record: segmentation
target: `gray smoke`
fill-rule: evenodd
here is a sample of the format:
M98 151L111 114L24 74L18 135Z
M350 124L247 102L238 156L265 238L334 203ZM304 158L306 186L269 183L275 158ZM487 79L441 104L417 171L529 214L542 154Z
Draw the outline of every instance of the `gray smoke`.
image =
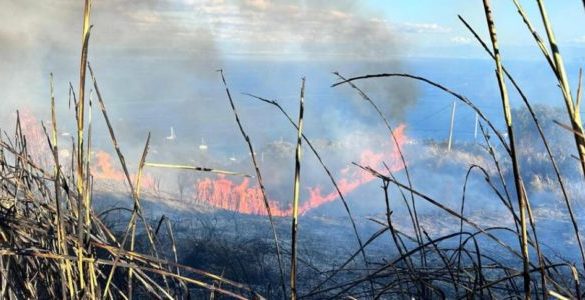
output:
M94 26L91 36L89 58L96 70L106 95L116 95L111 103L137 101L142 102L155 101L174 96L168 92L177 89L177 85L186 83L176 75L176 69L188 70L195 79L208 80L212 77L221 57L214 38L204 19L198 18L198 13L184 14L185 6L169 1L131 1L106 0L93 2L92 22ZM4 121L18 108L29 108L41 119L48 115L49 73L54 72L59 111L69 117L71 113L66 111L67 87L69 80L77 87L83 1L23 1L1 0L0 23L0 61L4 67L0 71L0 98L3 104L2 115ZM120 114L132 114L131 110L116 108ZM7 126L3 120L0 126Z
M136 161L148 131L153 133L153 149L158 150L160 160L185 163L197 158L197 147L203 136L212 151L229 143L225 155L246 156L245 149L215 70L224 67L243 120L258 149L267 141L294 133L284 119L267 105L244 101L238 92L243 91L276 98L283 98L282 90L294 90L294 104L298 93L299 77L305 75L309 92L338 80L330 71L338 71L345 76L392 71L403 71L407 68L398 57L405 55L409 48L391 22L383 19L363 5L352 1L239 1L233 0L149 1L95 0L93 6L90 57L119 139L129 161ZM6 67L0 68L0 98L3 104L1 127L6 128L13 120L12 116L14 109L28 107L38 118L47 120L49 116L48 73L54 72L60 124L62 131L70 131L73 127L72 112L67 109L67 87L70 80L76 88L79 61L82 1L54 1L50 3L27 0L20 1L0 0L3 9L0 13L0 60ZM323 136L326 129L331 139L346 134L348 130L363 129L379 121L353 90L344 87L334 90L342 98L331 101L314 97L307 100L307 127L313 137ZM400 120L404 110L416 100L416 88L413 84L386 80L360 83L361 87L379 103L386 115ZM101 116L94 110L96 141L107 151L111 150ZM295 70L282 69L270 72L270 64L256 61L269 60L299 62ZM173 125L178 138L173 144L164 140ZM232 61L251 61L247 68L235 69ZM255 66L264 63L266 74L259 76ZM246 82L250 75L260 77L260 81ZM286 107L292 113L295 105Z
M214 29L227 35L227 39L237 41L246 47L246 53L263 53L277 57L291 57L311 62L320 61L321 72L339 71L346 76L386 72L403 72L408 69L401 60L408 52L411 43L398 32L397 25L379 15L364 5L354 1L319 1L242 0L238 1L226 1L217 6L222 8L225 14L214 20ZM415 103L418 95L416 85L410 80L383 80L369 81L358 84L380 105L386 116L401 120L406 109ZM354 110L367 119L372 111L358 97L355 92L347 90L347 95L353 96ZM241 30L230 30L232 26L240 26ZM332 76L331 81L337 81L336 77Z

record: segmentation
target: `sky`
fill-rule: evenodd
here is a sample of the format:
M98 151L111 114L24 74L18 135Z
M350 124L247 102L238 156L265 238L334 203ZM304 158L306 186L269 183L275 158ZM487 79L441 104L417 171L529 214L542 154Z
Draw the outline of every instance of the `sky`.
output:
M339 0L335 1L315 0L132 0L95 0L93 8L93 40L97 51L105 51L112 55L132 51L139 55L179 55L220 53L225 56L275 56L281 59L354 55L379 57L379 55L405 56L461 56L463 52L441 53L437 49L451 50L463 46L475 49L473 38L456 17L461 14L485 37L485 21L481 1L459 0L371 0L359 1ZM77 51L83 1L69 0L42 1L22 0L0 0L0 38L3 53L28 51L32 48L35 52L56 51ZM545 1L561 47L585 47L585 21L583 3L577 0ZM496 24L503 48L535 46L511 1L493 1ZM537 28L541 28L536 1L520 1ZM359 47L374 48L368 51Z
M358 65L347 70L355 74L381 70L379 62L385 61L384 70L405 71L404 60L422 58L486 59L486 55L457 18L458 14L466 18L486 41L488 37L481 0L365 0L361 1L335 0L94 0L89 58L97 70L111 102L133 102L180 97L194 99L202 94L191 89L220 91L215 69L225 67L233 60L248 62L260 61L297 62L332 61L320 69L324 75L350 64ZM4 104L0 114L0 128L16 109L25 107L43 112L47 110L46 104L49 73L54 73L57 97L60 101L66 100L68 81L75 83L78 71L83 0L0 0L0 100ZM580 0L548 0L546 5L562 51L566 60L581 62L585 59L585 8ZM494 0L493 7L504 60L542 60L538 50L511 1ZM544 35L535 1L521 0L522 4L538 30ZM400 101L417 97L417 93L406 82L388 86L395 93L401 94ZM260 80L265 86L283 83L278 74L269 73ZM216 111L211 108L203 108L201 114L208 117ZM239 81L248 80L250 76L240 70ZM261 70L270 69L270 63L263 63ZM290 72L298 77L305 75L300 72ZM296 76L292 84L297 89Z
M488 41L484 12L481 0L139 0L93 0L89 60L93 66L113 124L127 158L139 158L147 134L152 133L152 146L172 162L189 163L199 144L207 143L210 152L246 157L247 149L235 122L216 69L224 69L241 118L257 149L281 138L294 142L295 132L274 108L242 96L244 91L278 101L293 117L298 108L300 77L307 76L305 132L311 139L342 140L349 135L386 134L386 129L360 97L349 87L330 88L339 79L330 72L338 71L347 76L388 72L405 72L429 77L477 101L488 116L501 120L501 107L492 63L456 16L461 15ZM16 109L31 111L38 120L49 121L49 74L53 72L60 132L73 132L74 118L68 103L69 81L77 89L78 82L83 0L0 0L0 130L13 127ZM446 139L452 98L413 81L394 79L358 83L375 100L393 125L407 121L407 134L420 138ZM551 72L510 0L492 0L503 60L535 103L563 105ZM578 69L585 61L585 9L581 0L547 0L546 5L574 87ZM462 138L459 128L471 138L474 114L458 105L455 141ZM102 118L97 115L92 141L105 151L112 151ZM545 37L535 0L519 0L541 35ZM171 126L178 137L173 145L166 141Z
M392 0L388 1L380 0L373 0L368 3L380 10L389 20L393 20L398 23L406 23L413 22L421 24L433 24L446 30L442 33L432 32L425 36L413 37L417 43L425 44L425 38L428 44L437 43L444 45L472 44L473 40L471 36L458 19L457 14L468 20L484 37L486 32L484 11L482 5L482 1L456 0L444 0L436 1L430 0L408 1ZM544 1L547 10L559 42L565 46L577 46L582 47L585 41L585 20L584 16L585 12L582 1L566 0ZM512 1L495 0L491 1L499 38L503 46L533 46L534 44ZM542 27L538 7L536 1L518 0L526 12L543 37L545 32Z

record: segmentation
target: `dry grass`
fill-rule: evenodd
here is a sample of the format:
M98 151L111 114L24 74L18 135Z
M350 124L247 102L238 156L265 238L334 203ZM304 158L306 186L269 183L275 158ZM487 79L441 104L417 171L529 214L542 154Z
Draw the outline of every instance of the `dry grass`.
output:
M493 185L491 175L480 165L470 165L466 178L460 212L443 205L440 201L414 189L411 183L403 184L386 170L375 170L368 166L357 165L382 180L387 208L386 222L378 220L384 231L389 231L399 254L398 258L376 269L368 270L363 277L326 288L321 284L309 294L313 296L331 294L335 297L346 295L356 296L356 289L368 280L376 280L377 297L388 297L407 294L422 297L486 297L555 298L582 298L580 283L582 275L573 262L564 261L556 262L541 252L537 226L525 189L519 163L520 157L515 148L514 131L505 78L509 79L527 107L543 141L560 187L568 213L567 218L572 223L577 246L584 260L582 243L577 222L559 170L538 120L526 96L513 78L505 69L499 53L495 25L491 15L490 1L484 0L484 7L493 50L489 49L467 22L459 17L488 53L494 59L507 131L506 137L500 134L471 100L432 80L415 75L392 73L367 75L346 79L334 85L351 84L364 79L396 77L409 78L429 84L453 96L477 112L487 128L481 127L489 153L497 170L503 191ZM414 193L417 198L431 204L448 215L460 220L461 225L458 232L432 238L423 231L428 242L413 249L406 249L403 239L414 241L419 239L397 231L392 224L388 193L388 184L392 184L399 190ZM479 170L494 192L508 210L514 222L514 229L502 226L484 228L464 215L466 181L474 169ZM546 48L545 44L534 30L524 11L515 0L519 12L558 79L572 126L564 126L574 134L578 153L582 154L582 126L579 114L573 110L579 106L581 90L577 89L577 99L573 101L560 52L556 44L543 2L538 0L541 15L547 34L552 54ZM498 160L494 148L490 145L489 135L495 135L506 152L506 161ZM507 185L501 166L509 162L513 171L513 186ZM436 266L414 265L411 257L422 257L435 261ZM518 240L518 246L514 246L501 237L508 235ZM499 247L507 255L499 256L490 255ZM489 246L478 236L483 236L496 244ZM457 247L447 246L452 239L459 239ZM474 228L475 232L464 232L464 225ZM511 263L515 256L522 264ZM537 264L531 261L530 256L536 256ZM468 242L473 242L472 247L465 247ZM511 196L510 190L515 192L515 197ZM367 240L378 239L376 235Z
M86 0L84 12L78 100L73 93L77 126L77 135L72 148L75 159L72 163L70 171L63 170L59 158L56 111L51 75L51 124L50 135L44 125L46 138L53 160L48 168L36 164L27 146L27 140L18 117L13 138L4 131L0 140L0 255L1 284L0 297L10 299L34 299L55 298L70 299L87 298L130 299L135 296L165 299L189 298L192 291L204 290L211 294L220 294L240 299L251 297L254 293L246 286L207 272L178 264L175 245L173 240L174 260L168 260L160 257L154 232L142 214L140 202L140 181L148 150L150 135L147 139L136 179L132 181L113 128L109 120L105 104L93 72L87 61L91 8L91 1ZM91 93L87 102L85 82L88 68L90 73L102 113L108 127L112 143L115 149L129 186L134 205L129 223L122 238L106 226L92 209L92 194L93 180L90 169L92 106ZM150 254L134 253L134 246L137 230L137 220L141 220L148 237ZM86 101L89 105L88 119L86 123ZM169 236L173 236L171 228L167 227ZM217 171L203 168L202 171Z
M491 49L461 16L460 19L494 61L506 128L506 135L502 134L470 99L430 79L410 74L386 73L347 78L335 73L342 80L333 86L347 84L371 106L390 131L396 145L400 148L390 124L373 99L357 86L357 81L378 78L406 78L430 85L454 97L477 113L489 158L496 171L489 172L483 164L470 164L466 175L460 207L454 209L415 188L408 170L407 156L399 149L407 183L403 183L388 167L379 171L370 166L354 164L381 181L385 211L383 218L370 218L381 228L362 242L350 209L333 176L303 131L303 120L305 80L302 80L299 118L296 124L278 102L247 94L254 98L277 107L297 131L294 186L292 198L291 252L281 252L281 247L251 140L244 128L222 70L220 74L235 119L252 156L255 172L270 222L277 260L282 297L319 299L394 298L536 298L579 299L584 296L580 285L585 267L585 257L578 223L559 169L538 119L522 89L506 69L498 47L495 25L488 0L483 0L483 6L490 35ZM245 174L194 166L147 162L150 139L148 134L135 178L131 176L111 122L93 70L87 60L90 32L91 0L86 0L83 20L78 97L70 90L75 106L77 133L73 141L71 169L63 171L59 156L55 100L51 75L51 128L43 127L53 161L46 167L34 162L18 117L14 134L0 135L0 297L10 299L37 298L105 298L128 299L145 297L163 299L186 299L194 297L262 298L250 287L211 273L179 264L178 249L170 221L163 216L154 230L142 213L140 186L144 167L175 169L251 177ZM356 237L357 249L344 263L326 273L308 290L298 290L297 263L304 260L296 254L300 239L298 234L302 141L308 145L331 180L344 205ZM542 252L533 211L526 193L516 143L507 87L509 81L527 108L544 145L568 213L564 218L571 222L582 260L579 269L577 263L549 257ZM123 232L113 232L94 211L92 204L93 180L90 169L93 95L86 96L86 74L88 70L98 103L132 198L133 207ZM543 0L537 0L547 39L542 39L518 2L514 0L519 13L555 76L571 125L558 124L574 136L578 156L576 161L585 172L585 141L579 109L582 95L581 78L574 98ZM476 175L484 179L495 199L503 205L509 214L510 222L506 225L484 227L465 213L466 191L469 178ZM437 209L442 217L451 217L459 224L433 237L419 218L416 204L423 202ZM368 257L365 250L387 233L397 254L389 260ZM406 207L413 233L402 232L393 222L393 209L402 204ZM164 224L172 245L168 259L160 249L157 237ZM147 249L144 254L136 251L139 233L145 233ZM283 255L290 256L290 286L286 286ZM504 159L498 159L493 142L502 146ZM512 175L503 173L505 168L512 170Z
M13 139L6 134L0 141L0 177L2 181L0 216L1 223L0 232L2 282L1 297L13 299L32 298L130 298L127 288L119 285L123 281L121 275L132 269L136 295L149 295L156 298L179 298L187 295L182 292L184 286L197 287L244 299L251 290L245 286L206 272L182 266L176 262L133 252L106 226L91 208L82 217L89 215L89 223L82 218L80 227L78 192L72 188L75 183L74 177L60 169L59 164L55 163L54 168L46 170L34 163L26 147L26 139L18 121ZM47 139L57 160L56 149L47 133ZM104 289L111 273L114 278L109 289ZM75 266L80 260L84 268L81 272ZM224 282L221 289L212 284L216 281ZM119 266L123 271L114 272L114 266ZM156 242L152 246L156 252Z

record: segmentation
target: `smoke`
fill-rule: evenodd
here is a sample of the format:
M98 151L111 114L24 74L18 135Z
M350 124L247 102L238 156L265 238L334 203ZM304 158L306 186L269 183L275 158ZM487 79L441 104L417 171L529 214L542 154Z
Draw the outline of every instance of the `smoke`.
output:
M286 121L269 106L244 101L236 92L245 91L278 98L298 94L298 78L308 76L307 127L310 136L335 139L360 129L364 132L373 124L379 124L377 117L372 117L372 111L351 89L343 88L329 93L344 98L331 103L316 94L329 89L329 84L338 80L330 71L339 71L345 76L391 71L400 72L407 68L399 58L407 52L408 47L394 25L363 5L350 1L225 1L213 0L191 1L138 1L104 0L94 2L92 17L93 25L89 55L117 135L128 161L132 164L139 155L147 133L152 130L153 136L151 158L161 161L212 166L221 165L197 152L197 146L203 136L218 161L223 154L235 153L238 158L247 157L240 137L215 72L218 67L224 67L243 119L257 149L282 134L292 133ZM0 0L5 8L0 14L0 39L4 45L0 50L0 61L6 61L8 67L0 70L0 97L6 105L1 114L10 113L19 107L29 107L39 120L48 120L49 104L48 73L55 73L56 93L61 131L72 131L74 125L71 110L67 109L67 84L70 80L76 88L79 59L82 2L61 0L50 3ZM360 84L381 106L385 114L399 120L405 110L416 101L417 92L414 84L385 81ZM95 149L111 150L101 116L94 116L94 139ZM178 139L170 143L164 139L173 125ZM354 154L343 159L343 164L359 160L358 150ZM273 71L271 61L291 63ZM282 103L290 112L289 103ZM304 178L318 177L312 173Z
M385 72L405 72L409 68L402 60L408 53L411 43L398 31L408 31L386 19L365 4L352 1L319 1L241 0L239 1L218 1L206 8L217 12L212 20L214 31L230 42L242 46L233 55L261 54L279 59L290 59L304 61L314 65L318 62L318 70L303 68L310 80L315 77L315 72L323 72L340 71L342 75L349 76ZM359 85L379 104L385 115L401 121L406 110L414 104L418 96L417 86L411 81L403 80L388 80L384 81L368 81ZM351 96L353 105L351 109L365 122L372 125L371 111L352 90L346 90L345 96ZM336 77L331 75L328 81L338 81ZM283 83L273 82L265 85L278 85Z
M105 0L94 1L92 17L93 27L89 54L116 128L122 128L117 133L131 144L141 144L149 129L157 137L164 137L169 127L175 125L178 134L197 140L206 135L210 127L224 127L231 117L225 102L215 100L224 97L215 72L217 68L224 67L235 91L247 91L278 98L291 95L281 92L298 89L298 77L307 75L309 90L316 85L325 88L338 79L329 72L339 71L346 76L387 71L403 71L407 68L399 58L408 52L409 43L398 34L400 28L365 5L350 1L286 1L248 0L136 1ZM3 102L2 120L8 120L14 110L26 106L40 119L47 119L49 98L48 73L54 72L59 116L63 121L71 118L66 105L68 81L76 86L79 58L82 1L59 0L48 3L29 0L19 1L1 0L3 9L0 13L0 59L6 67L0 69L0 98ZM386 115L401 121L405 109L416 101L418 91L412 82L389 81L365 82L362 86L380 105ZM355 123L351 126L379 124L371 115L371 111L352 90L341 88L338 95L351 100L335 108L345 113L314 107L315 116L308 115L307 120L319 117L330 122L347 122L347 115L356 116L362 124ZM270 70L272 59L281 62L304 60L292 69ZM271 108L253 109L254 114L265 115ZM182 126L166 120L191 120ZM222 136L235 137L226 129L220 129ZM238 67L244 68L238 76L232 76ZM251 61L250 65L238 65L242 60ZM147 128L143 123L158 119ZM257 71L264 64L267 70ZM256 81L245 81L256 76Z
M146 103L174 97L196 98L194 93L185 93L186 87L194 81L206 81L214 77L214 71L220 63L221 55L215 40L204 19L198 18L198 12L185 13L185 5L171 1L131 1L105 0L93 2L92 22L94 26L91 34L89 58L98 74L98 79L110 103L140 102ZM77 87L83 1L53 1L49 2L1 0L0 23L0 57L3 67L0 71L0 98L3 104L2 120L14 121L9 116L18 108L27 108L43 120L48 117L49 92L49 73L54 73L58 110L63 120L69 119L72 113L67 110L67 88L69 80ZM118 107L114 108L119 116L133 115L133 107ZM143 135L136 132L128 132L128 136ZM188 71L190 75L188 79L181 75ZM0 126L7 127L6 121L1 121Z

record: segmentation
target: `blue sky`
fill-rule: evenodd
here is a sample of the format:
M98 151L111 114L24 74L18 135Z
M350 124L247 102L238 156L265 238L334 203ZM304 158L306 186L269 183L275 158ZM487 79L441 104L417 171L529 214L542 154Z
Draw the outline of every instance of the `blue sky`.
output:
M485 17L481 0L441 0L437 1L429 0L408 1L394 0L372 0L367 2L372 9L381 12L387 18L397 23L435 24L439 27L447 29L441 32L437 31L424 33L412 37L418 53L431 52L433 48L464 46L477 49L475 41L467 30L458 19L457 15L464 17L487 40L487 31L485 25ZM562 0L552 1L544 1L559 43L563 48L585 48L585 9L581 0ZM523 49L510 52L516 58L522 55L539 55L538 51L531 51L525 47L535 48L535 44L512 1L497 0L492 2L493 10L499 38L505 55L507 47ZM533 24L544 38L545 32L541 24L540 15L536 1L519 0L520 4L525 9ZM570 49L567 55L572 55L579 51Z
M374 9L381 11L388 18L397 22L412 22L436 24L452 29L454 34L467 35L457 18L458 13L481 29L485 27L485 18L481 0L420 0L414 1L388 0L372 0L367 3ZM560 41L566 43L585 38L585 9L581 0L550 0L544 2L550 17ZM513 43L520 38L519 43L525 44L530 41L526 38L526 28L517 12L512 0L494 0L492 4L496 25L500 28L499 33L504 43ZM533 25L541 25L538 7L535 1L518 0L532 20Z

